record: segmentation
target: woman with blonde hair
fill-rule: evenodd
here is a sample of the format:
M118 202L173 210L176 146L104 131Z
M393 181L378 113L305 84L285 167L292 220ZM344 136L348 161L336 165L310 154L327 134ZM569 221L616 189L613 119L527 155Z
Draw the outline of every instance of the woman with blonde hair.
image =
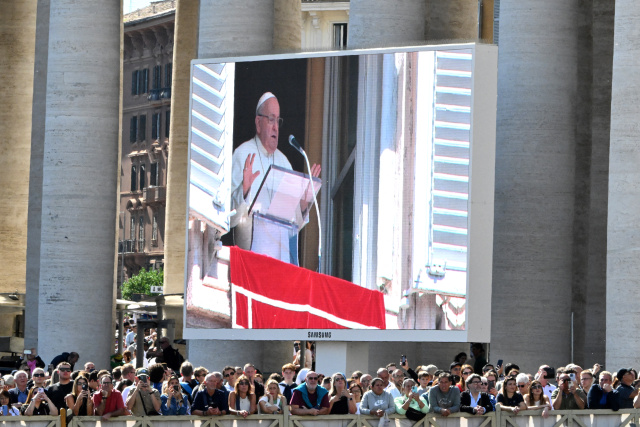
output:
M280 391L280 387L278 383L275 379L269 379L265 387L265 395L260 398L259 403L259 414L278 414L283 412L286 404L286 400Z

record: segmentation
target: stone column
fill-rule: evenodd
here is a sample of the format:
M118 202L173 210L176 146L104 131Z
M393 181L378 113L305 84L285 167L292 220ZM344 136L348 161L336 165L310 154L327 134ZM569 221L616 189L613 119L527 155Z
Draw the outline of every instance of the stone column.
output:
M270 53L273 48L274 20L274 0L200 0L198 52L198 58L209 58L233 55Z
M347 44L349 48L372 47L382 47L397 44L408 44L412 42L419 42L425 40L425 19L426 13L425 0L406 0L398 1L376 0L351 0L350 5L348 32L348 40Z
M195 58L197 50L199 1L177 0L174 34L172 98L169 145L167 185L167 200L165 230L165 259L164 286L165 294L184 293L186 215L187 195L187 179L190 83L190 61ZM176 336L181 338L183 326L183 300L175 301L167 298L166 316L176 320Z
M500 38L498 68L498 93L492 307L491 357L518 362L525 372L537 371L541 355L533 349L543 350L545 362L555 366L565 366L570 359L571 338L573 221L574 215L575 121L577 66L577 17L579 6L576 0L559 3L552 0L529 2L506 0L500 2Z
M32 106L37 0L15 2L10 0L0 0L0 72L4 86L4 101L0 105L0 128L4 139L0 144L0 214L0 257L3 261L3 273L0 277L0 292L15 292L24 293L26 289L27 220L29 181L29 161L31 141L31 110ZM0 313L0 330L7 331L2 335L11 335L15 316Z
M276 50L282 50L293 51L301 49L302 23L301 0L274 0L274 14L273 37L273 48Z
M427 17L425 27L425 36L426 40L447 40L456 39L468 41L478 39L478 0L427 0Z
M631 0L617 0L615 6L615 18L610 139L607 247L606 333L606 366L616 369L636 362L640 346L640 338L627 332L640 321L640 312L637 307L640 284L640 259L637 248L640 229L640 146L638 138L638 117L640 113L640 88L637 83L637 77L640 70L640 46L637 42L637 30L640 19L640 4Z
M115 288L114 276L118 162L121 10L120 2L57 0L40 0L38 4L30 175L27 262L27 302L25 346L37 346L44 360L49 361L56 355L66 351L80 352L80 363L90 360L103 367L108 366L108 356L113 353Z

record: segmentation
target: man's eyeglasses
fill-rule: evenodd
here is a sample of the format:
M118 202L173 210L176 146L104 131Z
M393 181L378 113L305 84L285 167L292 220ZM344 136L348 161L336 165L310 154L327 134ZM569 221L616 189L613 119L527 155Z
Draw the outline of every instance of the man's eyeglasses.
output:
M58 370L61 372L69 372L72 370L69 368L59 368Z
M276 117L272 115L268 116L267 115L257 114L258 116L267 118L270 125L272 125L276 123L277 121L278 127L281 127L283 123L283 118L279 117Z
M471 384L482 384L482 382L480 381L472 381Z
M318 377L316 376L314 377L307 377L306 380L310 381L308 380L314 381L318 380Z
M33 377L45 377L45 374L43 373L35 373L34 372Z
M526 384L518 384L518 388L526 388Z
M227 378L233 375L235 375L235 372L230 372L226 374L224 374L224 378Z

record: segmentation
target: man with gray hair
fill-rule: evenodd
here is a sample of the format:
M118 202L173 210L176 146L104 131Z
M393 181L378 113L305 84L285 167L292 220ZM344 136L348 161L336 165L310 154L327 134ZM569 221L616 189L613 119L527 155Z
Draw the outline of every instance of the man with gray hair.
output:
M225 398L225 394L220 390L218 388L218 378L222 376L219 372L213 372L206 375L205 380L205 387L201 389L196 393L192 407L191 413L194 415L202 416L225 415L229 412L228 403L228 399Z
M292 166L284 154L278 149L279 131L283 121L280 115L280 106L278 100L272 92L266 92L260 98L256 107L255 123L256 133L254 137L240 145L233 153L232 162L232 194L231 209L236 210L236 214L231 217L231 226L234 230L234 236L235 244L244 250L251 250L253 241L260 239L266 243L260 246L270 253L264 253L285 262L290 262L297 265L297 254L290 250L288 238L282 238L279 233L263 232L257 237L253 232L253 222L248 210L250 205L258 191L267 172L272 165L292 171ZM320 165L314 164L310 172L313 177L319 177L321 170ZM305 224L305 220L299 211L300 217L295 219L300 229Z

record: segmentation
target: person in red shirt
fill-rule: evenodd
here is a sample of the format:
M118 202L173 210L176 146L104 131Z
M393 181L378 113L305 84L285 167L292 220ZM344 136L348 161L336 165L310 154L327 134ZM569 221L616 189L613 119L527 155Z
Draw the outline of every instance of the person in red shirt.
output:
M95 415L101 416L105 421L113 417L127 414L121 393L113 388L113 380L110 375L106 375L100 378L100 391L95 393L92 398L94 406Z

